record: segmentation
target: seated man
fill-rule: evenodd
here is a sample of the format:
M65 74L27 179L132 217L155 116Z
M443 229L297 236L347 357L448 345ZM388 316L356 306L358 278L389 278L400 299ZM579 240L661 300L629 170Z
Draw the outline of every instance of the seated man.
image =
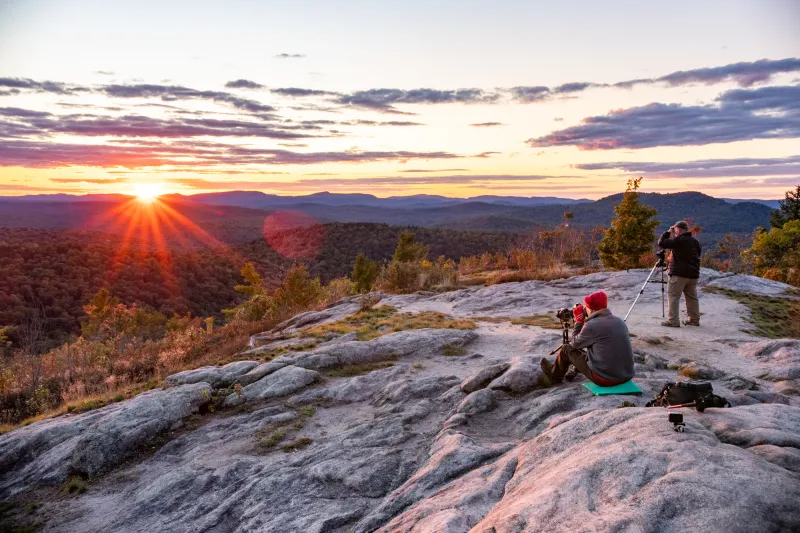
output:
M573 311L576 323L571 344L565 344L561 349L554 365L544 358L540 361L542 369L553 385L561 383L570 365L574 365L575 369L594 383L601 386L614 386L630 380L634 375L633 353L627 326L622 319L613 315L607 307L607 295L603 292L597 292L584 298L585 306L577 305Z

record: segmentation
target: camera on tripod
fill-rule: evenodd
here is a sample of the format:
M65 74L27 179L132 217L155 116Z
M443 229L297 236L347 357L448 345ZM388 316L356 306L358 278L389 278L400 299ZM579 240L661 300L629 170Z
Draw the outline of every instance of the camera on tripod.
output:
M573 313L572 309L566 308L559 308L556 313L557 318L562 322L562 325L571 323L573 317Z
M655 252L655 254L658 259L656 263L648 275L638 294L634 300L623 320L627 322L628 317L631 315L634 307L644 293L646 287L648 283L656 283L661 285L662 318L665 316L665 287L668 283L665 279L665 274L668 267L666 260L666 254L667 250L661 249ZM658 270L660 274L660 279L653 279L653 275Z

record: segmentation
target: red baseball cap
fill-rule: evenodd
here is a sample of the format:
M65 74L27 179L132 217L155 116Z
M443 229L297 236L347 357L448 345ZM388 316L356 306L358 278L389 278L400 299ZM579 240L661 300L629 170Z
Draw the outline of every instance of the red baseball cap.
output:
M607 295L603 291L599 291L585 297L584 300L585 304L593 311L599 310L607 308L608 300Z

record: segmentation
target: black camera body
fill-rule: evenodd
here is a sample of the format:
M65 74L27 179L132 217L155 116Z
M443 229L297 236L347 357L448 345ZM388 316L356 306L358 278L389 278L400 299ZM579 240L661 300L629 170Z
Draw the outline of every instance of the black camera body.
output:
M573 311L568 308L559 308L556 313L558 319L563 322L570 322L573 317Z
M657 265L655 266L660 267L665 267L666 265L666 250L663 249L658 251L655 254L658 259Z

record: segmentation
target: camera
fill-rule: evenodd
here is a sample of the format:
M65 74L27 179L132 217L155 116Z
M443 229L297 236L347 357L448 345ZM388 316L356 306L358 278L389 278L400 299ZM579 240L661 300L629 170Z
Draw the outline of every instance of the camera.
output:
M563 322L569 322L573 317L573 311L568 308L559 308L556 313L558 319Z
M668 418L669 422L673 424L673 428L676 432L683 433L685 430L685 425L682 413L669 413Z

